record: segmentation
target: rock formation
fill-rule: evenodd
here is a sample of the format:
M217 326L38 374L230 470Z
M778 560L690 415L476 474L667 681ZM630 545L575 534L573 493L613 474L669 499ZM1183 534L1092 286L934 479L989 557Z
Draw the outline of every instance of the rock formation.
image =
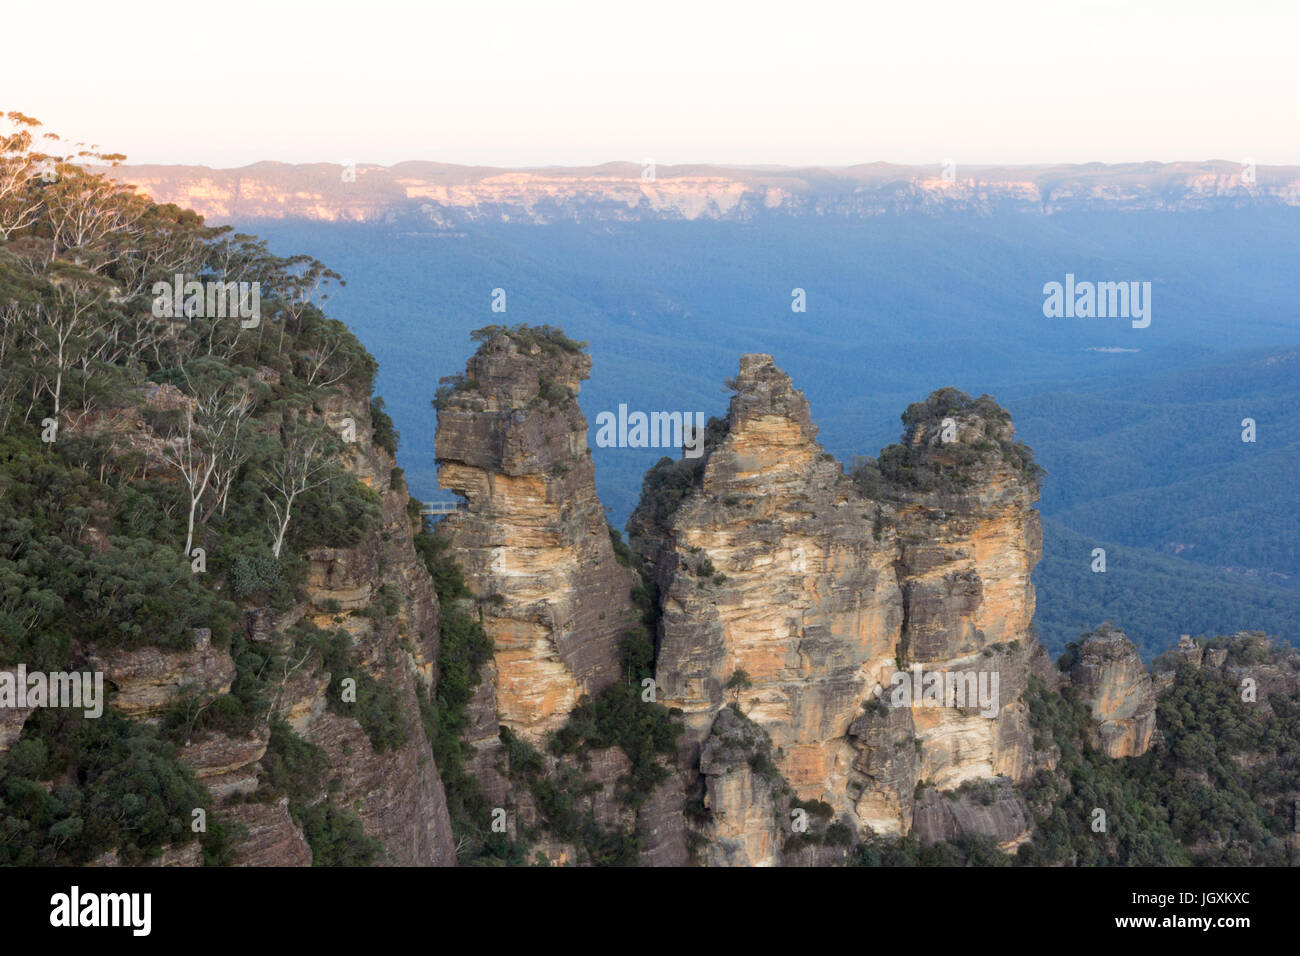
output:
M701 463L658 466L628 530L654 571L663 603L657 674L663 701L684 711L687 737L681 761L688 775L698 769L712 819L711 841L726 846L737 819L764 817L767 800L744 775L717 772L717 721L731 721L726 706L734 704L772 739L774 765L798 799L824 802L859 833L902 834L912 828L915 785L925 780L944 792L971 780L1023 780L1033 766L1026 707L1021 699L1037 647L1027 633L1034 606L1030 575L1040 549L1035 480L1026 454L1014 443L1008 415L987 399L972 401L948 389L909 409L905 442L851 477L818 445L807 402L767 354L742 357L727 422L714 424ZM909 678L918 667L926 674L963 672L997 694L940 707L916 694L898 700L896 673ZM759 841L718 859L730 863L768 853Z
M616 562L594 480L594 469L586 445L586 424L575 397L591 366L587 355L543 340L518 340L503 332L490 340L469 361L463 382L441 405L436 440L440 484L467 499L468 511L450 515L441 524L440 533L450 539L469 586L482 601L483 627L496 644L495 670L482 693L496 698L489 705L504 725L533 741L561 726L581 695L598 693L618 676L619 639L636 615L629 595L636 575Z
M1155 727L1155 708L1156 696L1151 678L1145 669L1134 645L1121 631L1103 629L1082 638L1067 670L1070 681L1090 707L1095 724L1093 744L1111 757L1139 756L1148 750Z
M351 418L358 434L347 464L364 484L380 496L382 525L351 547L313 549L308 555L307 593L311 602L278 615L269 608L251 608L247 614L249 639L288 654L289 662L278 685L273 708L304 740L325 750L337 788L333 801L356 812L367 836L379 839L383 849L373 862L404 865L455 865L455 855L443 788L421 725L419 698L432 692L438 645L438 605L429 574L415 552L404 484L394 480L394 463L388 452L373 445L369 403L343 395L322 401L319 413L334 427ZM218 812L228 823L245 825L246 835L234 845L236 865L310 865L313 856L283 797L270 802L226 798L254 795L264 773L260 761L267 751L268 731L263 724L251 737L240 739L212 732L196 735L179 753L218 801ZM403 741L391 750L377 751L357 720L330 707L326 696L332 674L319 671L319 658L292 654L290 628L302 620L332 631L340 626L350 635L354 660L393 694ZM136 667L126 688L130 700L148 701L152 669ZM381 614L372 613L385 583L395 602ZM147 677L139 692L131 689Z
M541 753L541 766L522 775L501 744L500 727L542 750L548 735L564 727L581 699L597 695L619 679L621 638L640 618L630 596L639 576L616 560L586 443L586 424L575 397L591 361L575 344L561 337L517 330L492 334L468 363L465 375L440 395L436 442L440 484L466 498L467 508L443 519L437 532L449 540L478 605L484 630L496 645L469 707L465 732L469 767L490 806L507 810L510 838L529 835L531 847L555 864L582 860L574 833L551 834L534 786L558 787L575 796L577 815L588 814L596 826L618 834L637 833L644 862L671 865L686 862L679 781L668 780L635 809L615 798L631 763L620 749L607 747L588 752L576 761Z

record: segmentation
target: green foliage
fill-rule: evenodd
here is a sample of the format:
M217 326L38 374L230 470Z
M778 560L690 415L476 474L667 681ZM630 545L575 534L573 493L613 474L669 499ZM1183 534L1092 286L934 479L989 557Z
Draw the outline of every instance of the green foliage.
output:
M116 850L124 863L137 864L158 856L166 847L181 847L197 838L190 828L192 809L209 806L206 791L196 782L191 771L177 760L173 748L153 727L130 721L112 708L92 720L75 710L38 709L29 716L19 739L10 750L0 776L0 865L83 865L106 851ZM221 852L214 839L213 852Z
M542 820L541 828L560 840L574 843L583 855L583 862L596 866L637 866L642 846L640 838L630 829L620 827L606 828L597 823L588 799L601 789L600 783L588 781L577 767L561 764L548 774L544 757L530 744L502 726L501 739L506 750L509 772L512 779L528 788L533 797ZM629 782L627 787L620 786L619 798L633 806L638 805L629 792L634 783ZM553 737L551 748L556 751L557 743ZM535 834L524 834L529 839Z
M506 333L515 341L526 347L537 347L547 352L562 352L572 354L579 354L587 348L588 343L568 338L559 327L553 327L549 325L531 326L524 324L518 324L513 326L489 325L471 332L471 340L480 343L487 343L499 334Z
M76 546L50 530L63 524L67 513L55 505L23 518L12 512L23 496L0 499L0 660L51 670L63 669L75 641L130 648L149 645L182 650L193 646L195 627L211 627L214 646L226 646L235 615L235 606L203 584L176 550L144 538L109 536L102 550Z
M972 488L977 465L995 458L1011 466L1036 488L1046 472L1034 462L1032 451L1023 443L1006 438L984 438L976 442L959 438L955 441L934 445L921 441L921 436L948 417L979 418L996 434L1011 424L1010 415L988 395L973 399L951 387L935 391L923 402L914 403L901 415L905 430L902 443L886 446L878 458L856 458L850 476L861 494L873 500L894 500L904 491L958 496Z
M378 493L365 486L354 475L338 473L334 480L305 492L294 506L294 518L288 538L293 549L299 552L318 547L349 547L358 544L366 535L379 527L382 520L382 504Z
M730 677L724 686L724 691L730 691L737 699L741 691L749 689L753 686L751 679L745 670L741 669L737 669Z
M704 453L698 457L673 459L665 456L646 472L642 482L641 498L628 523L629 534L633 537L663 534L669 526L670 520L682 503L702 483L704 467L709 454L728 435L729 425L725 418L711 417L705 426Z
M624 542L621 533L612 525L607 523L607 529L616 560L623 566L635 569L640 569L641 563L639 556Z
M923 867L940 866L1003 867L1012 865L1012 858L1000 850L992 838L973 835L964 835L951 842L946 841L928 845L922 844L912 835L899 839L870 837L855 848L852 859L855 865L866 867Z
M270 739L263 761L259 795L263 800L288 795L290 815L301 829L312 851L312 866L369 866L382 850L382 842L365 834L361 820L352 810L338 805L325 794L330 766L329 757L322 748L299 737L285 721L278 719L272 721Z
M654 671L655 647L646 627L641 624L626 630L620 640L620 654L621 672L629 684L639 687L646 678L652 678Z
M1035 680L1031 682L1030 713L1036 746L1056 743L1062 756L1055 772L1041 773L1025 789L1038 822L1032 844L1022 848L1017 861L1028 865L1279 865L1287 863L1286 843L1294 791L1294 768L1300 760L1300 707L1291 695L1272 694L1267 707L1243 701L1234 677L1181 665L1173 688L1158 698L1157 721L1165 742L1140 757L1114 760L1091 748L1088 737L1090 710L1067 689L1062 693L1049 692ZM1210 642L1258 663L1275 660L1274 653L1261 634ZM1090 826L1094 808L1106 811L1107 832L1095 833Z
M562 405L572 400L575 396L566 388L548 377L541 377L539 381L538 399L543 403L556 406ZM563 463L557 462L557 466Z
M329 633L303 621L296 625L295 656L308 648L319 654L321 669L329 673L330 683L326 693L328 707L334 712L356 719L366 733L375 752L382 753L400 747L407 739L406 727L402 718L402 707L397 692L387 680L376 679L354 656L351 649L352 639L346 631L339 630ZM344 701L344 679L355 680L355 701Z
M229 579L232 591L240 600L248 600L278 589L283 580L283 574L279 561L272 553L269 546L258 550L237 555L232 562L229 574Z
M370 865L383 848L379 839L365 835L361 820L356 813L331 802L324 802L301 808L295 818L312 850L312 865L323 867L353 867Z
M440 605L445 606L461 598L473 597L459 567L449 554L451 546L449 539L434 534L426 527L414 537L414 546L432 577Z
M666 708L657 703L643 701L640 686L619 682L607 688L594 698L584 695L571 713L564 727L555 733L549 748L557 755L587 755L590 751L618 746L632 763L629 774L620 779L617 794L620 801L633 808L638 807L669 774L663 759L674 756L680 728Z
M380 525L380 499L347 470L348 450L326 424L326 411L367 402L377 366L353 334L323 309L338 275L309 256L276 257L255 237L207 227L195 213L156 204L72 161L58 158L55 183L20 175L18 188L36 211L32 221L0 237L0 536L0 663L25 662L30 669L63 670L80 663L90 648L190 650L197 628L210 628L214 647L231 651L237 671L230 693L209 697L184 687L164 709L158 729L110 711L90 722L43 710L33 714L0 771L0 859L24 863L76 863L113 848L130 864L192 839L189 813L207 797L175 759L171 742L215 730L246 736L272 713L272 679L298 663L278 641L255 645L244 636L237 601L285 610L299 599L307 547L354 545ZM237 317L186 309L182 315L155 317L155 283L170 284L176 274L200 283L251 281L260 285L260 324L245 329ZM317 849L317 862L361 862L368 854L354 814L299 797L297 815ZM379 750L399 744L405 732L392 690L357 667L358 703L350 708ZM208 864L230 862L230 834L210 813L202 850ZM394 450L397 435L378 398L371 404L377 446ZM351 663L346 644L318 636L309 644L341 670ZM31 162L30 146L14 139L0 162L10 172ZM194 567L186 545L191 529L207 567ZM76 242L68 242L68 208L81 210ZM290 500L284 549L271 554ZM41 441L45 418L59 426L53 443Z
M384 400L379 397L373 397L370 403L370 408L372 424L372 439L375 446L384 450L392 457L396 458L400 436L391 417L386 413Z

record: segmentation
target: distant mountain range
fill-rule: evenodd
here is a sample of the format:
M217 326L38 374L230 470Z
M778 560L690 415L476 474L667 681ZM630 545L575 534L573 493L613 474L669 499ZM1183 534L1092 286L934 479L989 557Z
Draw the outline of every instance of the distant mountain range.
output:
M395 224L408 217L442 228L478 221L550 223L656 219L745 221L776 214L864 218L893 213L997 212L1014 211L1040 215L1094 209L1133 211L1222 209L1258 205L1300 207L1300 166L1263 166L1218 160L1202 162L1012 166L967 166L951 163L916 166L875 163L836 168L750 167L614 162L592 167L501 168L407 161L393 166L262 162L237 169L212 169L204 166L128 165L107 172L160 202L176 203L218 220L297 219Z

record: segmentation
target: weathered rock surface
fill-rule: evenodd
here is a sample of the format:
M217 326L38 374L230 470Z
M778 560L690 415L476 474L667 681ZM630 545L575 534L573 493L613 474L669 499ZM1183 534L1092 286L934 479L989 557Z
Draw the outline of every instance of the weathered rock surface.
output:
M168 846L163 849L159 856L128 864L123 863L117 850L108 851L90 862L86 866L112 868L126 865L152 867L198 867L203 865L202 848L196 840L178 847Z
M782 780L773 771L764 768L770 761L771 742L766 733L754 723L736 715L729 707L718 712L700 753L699 769L704 785L703 804L712 817L711 837L705 849L703 863L716 866L771 866L778 865L781 833L777 813Z
M543 337L499 332L470 359L460 387L440 401L437 444L440 483L466 498L467 508L444 519L438 532L450 540L470 588L478 597L482 624L495 646L494 658L484 667L462 731L467 763L489 806L509 809L510 834L528 833L532 847L553 862L566 863L583 859L579 848L547 835L530 789L511 777L499 735L501 725L542 750L545 736L563 726L583 695L596 696L619 677L620 640L639 617L630 595L640 578L615 558L586 445L586 423L574 397L591 364L588 356ZM636 831L644 864L683 865L687 860L682 781L674 776L656 787L635 811L616 800L620 779L629 772L628 759L620 750L607 748L583 755L580 777L567 789L581 792L580 805L604 830ZM571 780L575 767L545 754L543 771L549 780Z
M246 795L254 792L258 785L257 764L266 752L269 738L269 728L263 727L248 737L233 737L221 732L210 732L186 743L179 751L180 759L193 770L197 779L206 786L216 800L223 801L235 794Z
M1139 756L1148 749L1155 726L1155 693L1152 682L1134 645L1121 631L1107 630L1085 636L1078 644L1078 652L1068 671L1070 680L1091 708L1094 721L1093 744L1112 757Z
M574 397L591 364L586 354L498 334L468 360L465 384L440 409L436 440L440 484L466 498L469 510L446 517L439 528L452 542L469 586L483 601L483 627L495 643L494 708L502 724L533 741L562 725L581 695L599 692L617 677L619 639L635 615L629 595L636 576L615 561L586 443L586 423Z
M980 785L978 794L946 794L930 789L923 791L915 809L914 834L921 843L951 841L962 835L980 835L995 840L1002 850L1011 851L1026 840L1032 827L1032 818L1024 799L1009 785Z
M303 618L327 630L343 629L350 635L355 664L389 687L396 698L402 741L394 748L378 752L356 719L329 707L326 695L331 675L321 671L315 654L295 658L291 653L274 688L272 708L297 734L326 751L335 788L330 799L357 814L367 835L379 839L383 849L375 864L455 865L455 853L445 796L421 721L419 699L430 694L436 680L439 610L429 573L415 552L405 487L395 483L392 456L373 445L369 403L342 395L324 401L319 413L334 427L349 417L356 423L357 441L350 448L349 468L381 498L382 525L351 548L318 548L308 553L307 603L279 616L264 608L252 608L246 616L248 638L282 652L288 649L287 629ZM284 800L268 803L238 799L258 787L269 730L264 723L251 738L239 740L219 734L199 735L178 753L219 800L235 798L218 810L229 822L246 826L249 836L235 844L235 861L242 865L309 865L313 857ZM386 596L396 601L393 613L361 613ZM129 682L127 699L153 701Z
M1009 415L990 400L955 404L950 389L908 409L906 443L910 472L927 475L920 487L904 485L895 517L899 528L900 570L906 621L900 641L900 660L909 667L919 663L924 672L968 673L997 679L996 714L990 718L978 707L912 707L921 752L917 774L942 790L973 780L1003 777L1019 782L1029 774L1032 756L1027 707L1022 700L1037 642L1028 635L1036 601L1030 576L1041 555L1041 524L1034 506L1039 490L1018 452Z
M657 530L642 516L639 544L658 537L663 546L651 558L661 588L663 616L657 673L662 703L683 710L689 739L700 746L724 704L735 697L745 714L771 735L781 772L801 798L826 800L839 812L854 808L848 785L857 755L847 733L872 685L887 681L894 668L903 609L894 567L895 543L892 528L873 534L877 508L860 497L840 466L818 445L807 402L767 355L743 358L724 436L710 449L696 487ZM729 691L726 685L742 672L748 685Z
M196 630L194 648L188 651L174 652L148 647L130 650L117 648L88 649L88 668L104 672L105 691L110 694L112 706L133 717L154 717L179 695L183 687L196 695L210 698L229 691L235 675L235 663L226 649L211 647L211 633L206 629Z
M244 837L235 844L235 866L311 866L312 852L304 836L290 816L287 796L270 803L248 803L239 806L238 818L247 830Z
M822 801L864 833L903 834L913 825L913 791L920 780L946 791L971 780L1022 780L1032 771L1034 756L1023 695L1039 649L1028 633L1035 601L1030 575L1041 551L1036 480L1005 412L988 398L973 401L949 389L909 408L903 446L892 449L888 473L872 463L861 480L852 479L818 444L807 401L767 354L743 356L726 423L711 430L704 460L695 467L683 461L648 477L647 495L628 525L633 544L654 569L663 602L657 675L662 701L683 711L689 736L683 771L704 773L704 739L726 703L734 701L772 739L774 763L798 799ZM894 674L917 667L926 673L967 673L989 693L956 706L931 706L919 699L890 700ZM705 780L714 819L712 841L737 838L718 830L718 821L752 813L751 782L740 775ZM743 846L716 861L764 858L757 846Z
M1270 700L1275 693L1285 696L1300 695L1300 651L1275 641L1262 632L1237 632L1228 639L1225 646L1208 646L1204 640L1194 640L1185 634L1167 656L1156 661L1156 674L1153 680L1158 695L1176 685L1176 672L1161 669L1161 665L1176 664L1181 659L1194 669L1213 672L1229 680L1242 695L1267 713L1274 712Z

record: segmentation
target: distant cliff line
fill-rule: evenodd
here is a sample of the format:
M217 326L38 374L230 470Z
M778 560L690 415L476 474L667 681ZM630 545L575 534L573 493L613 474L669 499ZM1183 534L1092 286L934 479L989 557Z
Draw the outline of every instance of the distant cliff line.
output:
M1254 207L1300 207L1300 166L1264 166L1247 159L1197 162L1004 166L966 165L950 160L924 165L899 165L880 162L844 167L752 167L614 162L592 167L504 168L407 161L388 167L350 162L306 164L263 162L231 170L181 165L126 165L104 170L156 201L194 209L212 221L291 219L349 222L395 222L417 217L442 228L473 221L545 224L564 221L713 220L749 221L764 216L824 216L853 219L890 214L990 214L1001 212L1047 215L1069 211L1186 211Z

